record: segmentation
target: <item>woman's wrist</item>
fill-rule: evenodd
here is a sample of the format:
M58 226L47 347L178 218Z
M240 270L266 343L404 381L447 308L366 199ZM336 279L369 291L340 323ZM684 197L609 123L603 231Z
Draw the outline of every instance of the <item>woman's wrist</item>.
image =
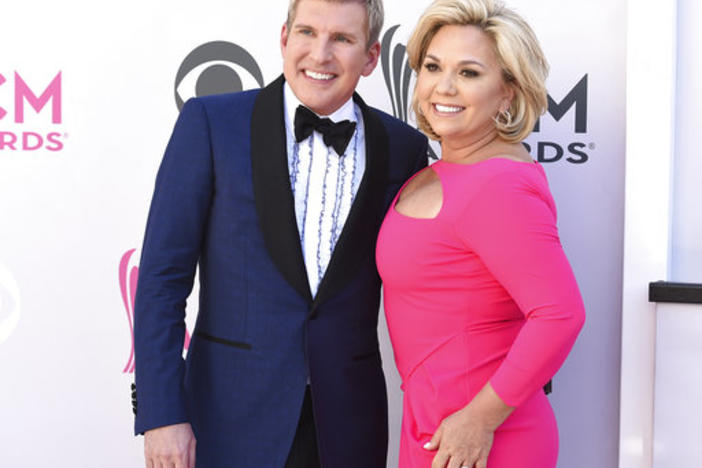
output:
M493 432L497 429L512 412L514 408L504 403L494 390L489 382L480 391L474 398L462 411L466 417L471 419L487 429Z

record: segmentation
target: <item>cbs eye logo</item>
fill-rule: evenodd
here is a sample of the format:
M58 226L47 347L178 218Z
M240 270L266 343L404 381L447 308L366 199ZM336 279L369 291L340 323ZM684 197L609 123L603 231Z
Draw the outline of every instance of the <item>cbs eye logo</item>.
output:
M185 101L191 97L197 97L215 94L236 92L264 86L264 80L260 69L256 61L251 54L241 47L233 43L222 41L214 41L200 45L188 54L182 63L177 73L175 81L175 99L179 112L182 108Z
M18 324L20 317L20 293L18 285L10 273L0 265L0 344L4 343L7 339L14 331Z

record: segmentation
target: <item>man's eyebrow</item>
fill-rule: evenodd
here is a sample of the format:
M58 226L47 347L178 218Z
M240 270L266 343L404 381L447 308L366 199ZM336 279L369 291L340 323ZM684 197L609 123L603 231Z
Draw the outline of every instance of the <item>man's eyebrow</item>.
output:
M331 31L330 34L332 36L344 36L356 40L358 39L356 35L353 32L340 30L341 31ZM303 29L307 29L315 31L317 29L310 25L300 23L294 25L292 29L298 30Z
M332 31L331 35L341 35L353 38L357 37L356 36L353 32L347 31Z

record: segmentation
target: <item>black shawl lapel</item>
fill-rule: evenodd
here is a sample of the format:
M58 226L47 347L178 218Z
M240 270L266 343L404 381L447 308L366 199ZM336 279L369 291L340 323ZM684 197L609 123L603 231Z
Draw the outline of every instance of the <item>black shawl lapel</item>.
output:
M293 197L290 184L288 168L283 97L283 87L284 79L282 76L261 90L255 100L251 121L251 148L252 178L256 209L265 244L273 261L286 280L305 298L311 303L312 298L307 277L295 214Z
M324 276L319 286L318 292L314 300L315 306L327 300L341 289L353 276L370 255L374 255L376 237L384 215L383 204L387 182L389 145L387 132L378 115L370 109L358 95L354 93L354 100L362 111L364 124L366 147L366 168L357 194Z

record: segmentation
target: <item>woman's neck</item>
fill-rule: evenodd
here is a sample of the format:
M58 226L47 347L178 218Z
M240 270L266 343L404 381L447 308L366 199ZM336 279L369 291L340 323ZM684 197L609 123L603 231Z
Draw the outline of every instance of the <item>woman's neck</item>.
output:
M469 163L475 160L479 160L487 156L495 144L500 142L496 129L490 129L490 130L474 138L454 139L449 138L443 139L441 143L442 159L448 162L459 163Z

